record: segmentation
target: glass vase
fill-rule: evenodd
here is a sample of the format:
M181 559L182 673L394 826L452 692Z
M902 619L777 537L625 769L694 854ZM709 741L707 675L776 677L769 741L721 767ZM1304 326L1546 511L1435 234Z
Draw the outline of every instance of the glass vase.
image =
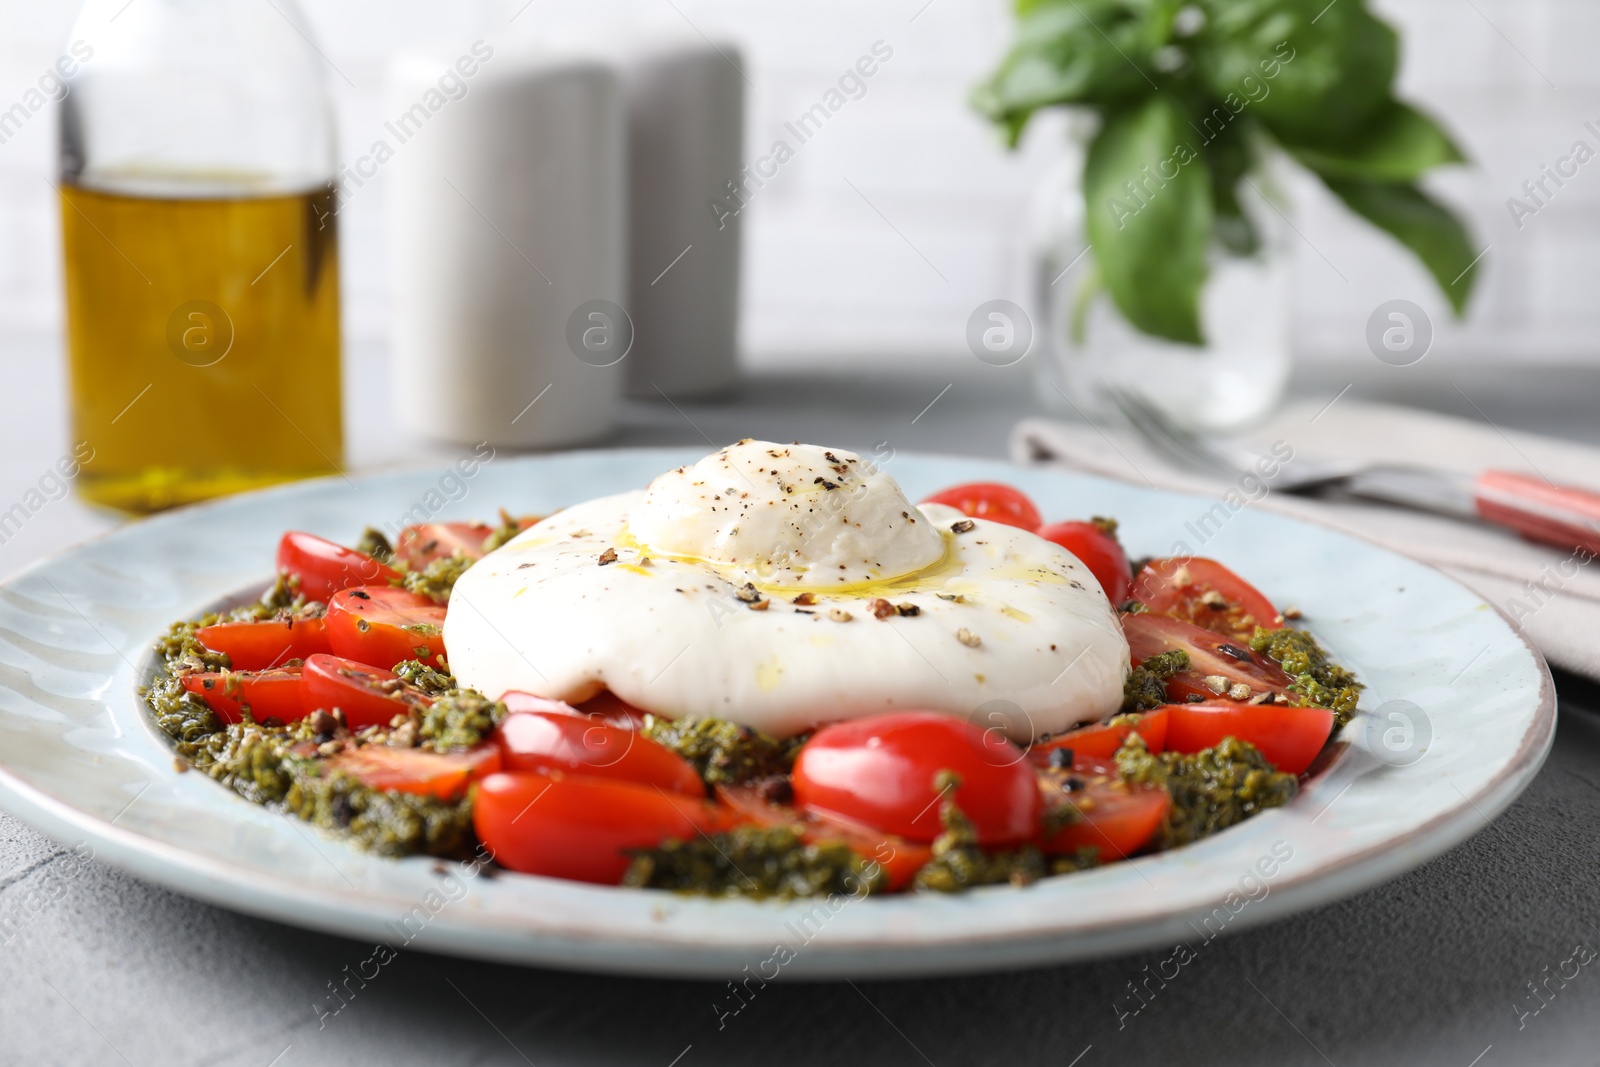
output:
M1112 424L1118 420L1118 396L1136 398L1189 430L1227 434L1256 422L1272 411L1282 398L1291 369L1288 228L1283 204L1265 201L1279 185L1267 174L1252 177L1239 196L1259 238L1256 252L1240 256L1214 242L1208 254L1209 273L1200 297L1203 345L1179 344L1139 332L1121 315L1104 287L1086 233L1081 148L1076 149L1052 171L1038 189L1031 212L1030 272L1041 359L1033 361L1047 405L1069 417Z

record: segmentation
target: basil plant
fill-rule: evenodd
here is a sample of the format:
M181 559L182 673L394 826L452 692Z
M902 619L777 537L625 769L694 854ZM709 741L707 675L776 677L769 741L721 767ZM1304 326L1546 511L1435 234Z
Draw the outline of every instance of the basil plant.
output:
M1199 308L1211 242L1236 255L1253 253L1258 240L1240 200L1253 167L1275 145L1314 174L1352 210L1400 240L1433 275L1458 316L1468 299L1478 264L1471 237L1458 216L1417 186L1431 168L1465 161L1460 149L1435 121L1392 95L1399 53L1397 33L1356 0L1015 0L1019 21L1013 46L994 73L974 93L974 106L999 126L1012 147L1037 109L1061 105L1092 109L1101 119L1087 151L1083 177L1087 233L1106 289L1122 315L1141 332L1182 343L1202 344Z

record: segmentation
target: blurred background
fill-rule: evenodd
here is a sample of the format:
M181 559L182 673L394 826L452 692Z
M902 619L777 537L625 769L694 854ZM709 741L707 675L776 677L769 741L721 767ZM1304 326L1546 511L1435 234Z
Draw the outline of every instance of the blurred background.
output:
M747 86L746 155L758 155L878 39L893 47L893 59L753 200L745 213L741 358L751 368L971 365L964 329L973 307L998 296L1021 300L1027 286L1025 225L1030 194L1063 152L1061 114L1041 113L1016 154L1004 151L988 123L967 105L970 89L1001 57L1013 32L1009 5L995 0L814 0L803 3L685 0L479 0L450 4L387 0L314 0L305 4L339 114L339 156L350 163L383 131L385 63L397 49L479 39L508 45L562 33L659 27L739 42ZM1600 68L1592 61L1600 8L1583 0L1383 0L1372 7L1401 31L1404 51L1398 93L1441 119L1477 166L1449 169L1428 183L1469 216L1477 237L1492 248L1466 321L1456 324L1421 268L1384 235L1355 221L1330 195L1304 176L1290 184L1294 211L1292 333L1297 361L1379 373L1363 339L1367 316L1386 299L1408 298L1428 310L1439 332L1430 361L1498 366L1587 365L1595 359L1600 307L1592 288L1600 251L1600 165L1567 184L1537 215L1515 226L1505 201L1584 136L1587 120L1600 120ZM54 116L41 111L0 145L0 360L33 359L61 333L62 298L58 209L54 192ZM379 355L388 340L390 274L386 204L392 175L380 172L342 212L344 331L352 361ZM60 55L78 5L65 0L4 0L0 42L0 99L8 106Z

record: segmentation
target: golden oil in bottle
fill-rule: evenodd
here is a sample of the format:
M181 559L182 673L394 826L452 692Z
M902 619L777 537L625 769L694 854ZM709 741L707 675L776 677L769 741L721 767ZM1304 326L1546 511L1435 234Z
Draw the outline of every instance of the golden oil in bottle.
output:
M80 493L94 502L129 511L146 512L341 469L343 450L338 259L333 193L322 189L301 194L183 199L128 195L64 183L61 189L71 413L74 437L95 450L78 479Z

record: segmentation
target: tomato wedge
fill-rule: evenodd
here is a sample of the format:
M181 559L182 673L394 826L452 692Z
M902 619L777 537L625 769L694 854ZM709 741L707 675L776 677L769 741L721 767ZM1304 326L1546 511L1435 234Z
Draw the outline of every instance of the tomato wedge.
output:
M1092 522L1071 521L1044 525L1036 531L1039 536L1072 552L1094 575L1111 603L1119 606L1128 600L1133 581L1130 565L1126 554L1114 535Z
M1160 707L1148 712L1116 717L1131 721L1097 723L1075 729L1033 746L1028 751L1029 759L1038 766L1051 766L1053 751L1065 751L1080 756L1110 760L1130 734L1136 733L1144 740L1149 751L1156 754L1165 750L1168 731L1168 708Z
M445 652L442 634L446 608L421 595L386 586L366 586L342 591L333 596L328 603L327 626L329 640L334 654L385 669L407 660L418 659L434 667Z
M370 556L309 533L289 531L280 540L276 560L278 569L300 579L300 591L308 600L327 601L334 593L347 588L371 584L382 585L399 578L398 573Z
M495 773L500 769L501 753L495 745L487 744L463 752L441 753L423 749L372 745L346 750L329 758L326 765L329 770L348 774L373 789L430 796L449 801L458 800L465 795L471 781Z
M897 835L883 833L830 815L805 811L765 799L755 786L717 786L716 798L738 816L741 821L765 828L784 826L796 829L802 841L808 844L835 842L844 844L861 857L882 867L886 877L885 891L893 892L908 887L918 871L933 859L929 845L909 841Z
M473 806L473 823L478 835L502 865L519 872L603 884L618 884L630 863L629 850L654 848L669 840L691 840L701 833L719 833L733 824L728 812L705 801L630 782L573 775L501 772L480 781Z
M1229 736L1251 743L1280 771L1297 775L1304 773L1324 747L1333 730L1335 718L1332 710L1311 706L1263 705L1236 704L1227 700L1171 705L1167 742L1169 751L1191 753L1214 746Z
M954 486L926 498L921 503L933 503L951 506L971 517L984 519L1022 528L1031 531L1037 530L1043 521L1039 510L1027 496L1015 488L999 483L978 482Z
M241 722L244 710L248 710L258 723L272 718L287 723L307 714L301 700L302 668L294 667L255 672L233 671L191 673L182 679L183 688L200 697L223 722L230 724Z
M791 776L797 806L809 811L827 813L916 841L931 842L943 831L938 812L943 797L933 783L941 771L951 770L962 778L955 802L972 822L980 845L1020 844L1034 836L1040 802L1031 769L1020 750L1003 740L975 730L964 720L937 712L898 712L824 726L801 748ZM994 749L998 739L1011 754Z
M495 528L485 523L469 522L422 523L406 527L396 539L394 546L396 560L405 563L411 570L421 570L433 561L461 554L474 559L482 558L484 542L495 532Z
M532 772L556 770L596 777L622 779L703 799L706 786L689 762L653 740L593 718L554 711L512 713L496 729L495 738L504 755L504 767L507 771Z
M411 687L391 672L332 655L320 654L309 657L301 671L301 699L304 713L339 708L344 712L346 725L353 730L371 726L387 726L394 716L432 703L427 695Z
M1037 785L1049 812L1058 812L1070 804L1082 818L1041 837L1040 848L1048 854L1071 853L1085 847L1097 848L1101 862L1125 859L1139 851L1153 839L1171 805L1170 795L1159 785L1136 785L1123 781L1111 762L1078 755L1069 769L1038 769Z
M1247 701L1269 691L1291 703L1298 702L1288 691L1294 680L1269 658L1216 632L1170 617L1145 613L1129 613L1121 616L1122 627L1129 643L1132 662L1136 666L1157 653L1180 648L1189 654L1190 668L1166 680L1166 695L1171 702L1180 703L1192 696L1210 700L1221 696L1205 679L1211 678L1226 691L1242 682L1250 691L1241 698Z
M1278 630L1284 626L1283 617L1264 595L1222 564L1206 558L1180 557L1152 560L1134 577L1131 595L1151 612L1177 618L1242 641L1248 641L1257 626Z
M199 628L195 636L209 649L227 654L233 669L255 671L267 669L291 659L303 660L312 655L330 652L325 622L322 617L293 617L285 619L227 622Z

